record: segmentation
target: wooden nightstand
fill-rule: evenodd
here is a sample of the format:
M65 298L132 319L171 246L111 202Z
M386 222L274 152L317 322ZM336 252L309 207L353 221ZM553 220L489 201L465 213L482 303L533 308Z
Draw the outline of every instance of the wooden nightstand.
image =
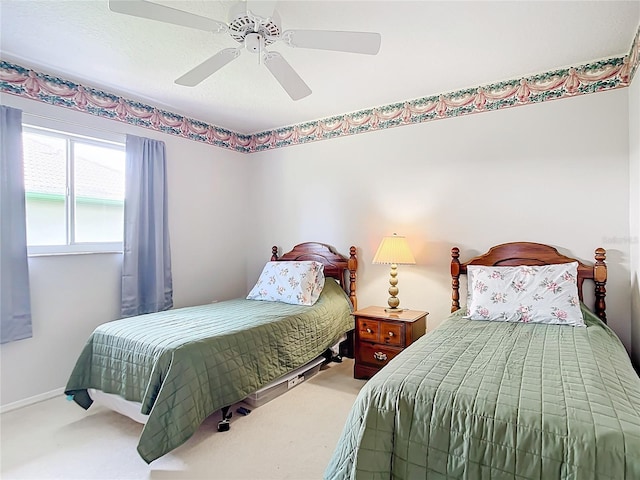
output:
M429 312L410 310L405 310L397 314L386 312L384 307L371 306L354 312L355 320L355 354L354 377L360 379L369 379L393 358L414 341L426 332L426 318Z

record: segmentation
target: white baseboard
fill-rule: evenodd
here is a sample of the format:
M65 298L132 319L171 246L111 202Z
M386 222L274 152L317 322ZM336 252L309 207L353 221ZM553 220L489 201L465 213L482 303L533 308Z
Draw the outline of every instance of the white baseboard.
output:
M34 396L21 400L4 405L0 405L0 414L1 414L21 408L37 403L53 398L57 396L62 396L64 393L64 387L62 387L57 389Z

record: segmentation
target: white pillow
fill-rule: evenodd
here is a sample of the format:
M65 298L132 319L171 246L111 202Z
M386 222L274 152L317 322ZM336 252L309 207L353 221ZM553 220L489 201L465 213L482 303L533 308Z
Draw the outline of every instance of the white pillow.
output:
M272 261L267 262L257 282L246 298L253 300L273 301L301 305L312 305L317 301L324 286L324 264L314 261Z
M577 262L537 266L495 267L477 266L471 265L467 267L468 281L467 318L474 320L483 320L570 325L575 326L585 326L577 290Z

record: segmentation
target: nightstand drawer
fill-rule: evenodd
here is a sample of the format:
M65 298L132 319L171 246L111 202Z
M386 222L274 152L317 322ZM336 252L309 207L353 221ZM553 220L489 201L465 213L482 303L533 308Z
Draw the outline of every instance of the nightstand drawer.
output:
M404 324L393 323L386 321L379 321L363 318L358 318L358 324L357 326L360 340L368 342L377 342L389 345L404 346Z
M364 341L377 342L379 341L380 322L374 320L362 318L357 318L357 328L360 339Z
M402 349L388 346L386 345L363 343L358 350L356 357L356 362L370 365L379 368L385 366L388 362L402 351Z
M382 321L380 324L380 341L388 345L404 346L404 329L402 324L391 323Z

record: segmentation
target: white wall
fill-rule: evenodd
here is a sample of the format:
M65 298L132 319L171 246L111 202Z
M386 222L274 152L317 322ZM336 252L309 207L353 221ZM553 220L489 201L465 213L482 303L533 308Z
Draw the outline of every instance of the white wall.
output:
M403 307L428 310L429 329L438 325L450 311L450 247L459 245L463 260L486 251L492 245L512 241L532 241L555 245L562 253L590 262L597 246L608 249L609 278L607 299L609 323L628 347L630 343L629 302L629 238L628 97L626 89L398 128L258 153L250 156L252 181L250 204L261 214L254 229L254 245L277 244L285 250L302 241L321 241L332 245L345 255L352 244L358 247L359 261L358 306L386 305L389 266L370 264L381 237L395 232L407 236L419 265L399 267L399 297ZM249 281L259 274L258 251L249 259Z
M169 217L174 293L175 307L206 303L213 300L237 297L246 291L246 249L249 239L246 214L247 198L247 156L184 139L5 94L1 99L3 104L20 108L25 112L110 132L127 133L159 139L166 143L168 163ZM121 254L97 254L93 255L34 257L29 259L33 321L33 338L5 344L0 347L1 363L0 404L5 405L63 387L79 353L91 332L99 324L119 317Z
M459 245L464 259L483 252L492 245L510 241L535 241L557 246L561 252L591 262L596 246L608 249L609 278L607 302L610 324L629 348L631 342L629 237L630 231L629 158L629 88L535 105L433 122L263 152L249 156L8 95L2 96L2 103L33 113L101 129L162 139L166 142L169 161L169 206L176 307L243 295L256 279L274 244L285 250L303 241L323 241L348 254L349 245L357 245L360 263L358 290L359 306L386 304L389 267L370 264L381 237L396 232L407 236L419 265L399 267L401 306L430 311L429 328L435 328L450 310L449 248ZM97 324L118 318L120 255L93 255L31 258L34 338L1 345L1 406L62 387L88 335Z
M629 101L629 150L630 182L630 259L631 281L631 328L632 358L638 371L640 371L640 71L637 71L632 84L628 89Z

